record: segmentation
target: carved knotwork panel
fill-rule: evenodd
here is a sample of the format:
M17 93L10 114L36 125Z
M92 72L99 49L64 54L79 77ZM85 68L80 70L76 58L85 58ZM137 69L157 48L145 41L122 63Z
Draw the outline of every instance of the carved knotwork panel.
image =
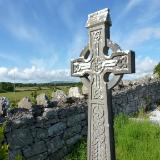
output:
M96 74L93 76L92 82L93 80L92 85L92 96L91 94L92 99L96 99L103 100L104 98L102 91L101 82L100 75Z
M91 51L94 56L98 56L101 50L100 51L102 39L102 35L101 32L102 34L102 29L97 29L99 30L92 31L90 35L90 39L91 39L90 43L91 45L92 51Z
M127 54L123 54L119 55L114 55L114 57L106 56L95 56L91 61L87 62L86 63L84 59L83 62L73 62L73 75L82 76L86 73L90 74L99 74L103 72L104 69L106 72L121 73L129 71L129 65L128 67L129 61L129 55Z
M91 154L92 158L92 159L103 160L107 160L106 147L106 140L105 131L105 127L104 123L105 123L104 105L100 104L92 104L92 132L91 130L92 135L91 140L92 140L91 142L92 156Z

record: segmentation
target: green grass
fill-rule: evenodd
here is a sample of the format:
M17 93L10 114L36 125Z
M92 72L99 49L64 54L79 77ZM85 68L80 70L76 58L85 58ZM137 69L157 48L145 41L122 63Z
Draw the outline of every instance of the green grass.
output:
M34 91L30 90L31 91L27 90L28 91L20 90L22 91L17 91L14 93L15 92L0 93L0 97L1 96L7 97L10 101L11 102L17 103L19 101L23 98L27 96L28 97L32 100L33 100L33 96L32 98L31 93ZM43 89L41 90L37 90L37 94L44 93L45 93L50 97L52 92L54 91L50 89L47 89L49 90Z
M128 117L121 115L115 118L115 132L116 150L116 154L117 160L159 160L160 158L160 126L151 123L147 121L139 122L128 119ZM65 160L85 160L87 159L86 154L86 140L82 140L77 144L75 148L71 154L67 156Z
M14 93L15 92L10 92L0 93L0 97L2 96L7 97L10 101L12 103L15 105L17 105L18 102L23 98L27 96L28 97L34 102L35 101L33 97L32 96L32 92L35 92L36 90L37 94L38 95L42 93L45 93L49 98L50 100L52 92L58 90L63 90L67 95L68 93L68 89L69 91L70 86L58 86L56 87L39 87L41 88L37 87L18 87L16 88L16 92Z
M4 129L5 125L0 125L0 160L7 160L8 158L8 145L4 144L3 145L4 135Z
M84 138L78 142L75 146L71 154L66 157L65 160L86 160L87 159L86 155L87 155L86 145L87 147L86 139Z

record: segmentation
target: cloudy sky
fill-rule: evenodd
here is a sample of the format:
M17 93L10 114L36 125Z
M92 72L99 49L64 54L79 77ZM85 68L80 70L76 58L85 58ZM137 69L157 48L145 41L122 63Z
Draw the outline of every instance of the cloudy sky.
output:
M91 0L15 0L0 0L0 81L13 81L15 74L16 82L48 82L56 80L75 80L70 77L70 60L78 57L82 48L86 45L88 40L87 33L85 26L88 14L107 7L110 8L112 21L111 35L111 39L119 44L123 50L130 49L136 51L136 63L137 73L131 78L136 78L147 74L152 73L153 68L160 60L160 0Z

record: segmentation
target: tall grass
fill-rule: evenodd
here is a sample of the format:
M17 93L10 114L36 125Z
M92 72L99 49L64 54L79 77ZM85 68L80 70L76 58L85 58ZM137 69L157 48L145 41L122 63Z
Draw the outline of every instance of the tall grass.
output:
M8 160L8 145L4 144L3 145L4 135L4 129L5 125L1 125L0 128L0 160Z
M160 126L153 124L152 124L146 120L147 121L141 121L137 122L137 121L130 120L126 117L122 115L118 116L115 120L115 130L116 148L117 160L159 160L160 158Z
M160 126L149 123L151 122L145 121L134 121L123 115L119 115L119 116L115 118L115 125L114 123L115 131L116 155L117 159L118 160L160 160ZM72 153L66 157L66 160L85 160L87 159L86 152L87 148L86 141L83 140L77 145ZM79 146L84 146L82 147Z

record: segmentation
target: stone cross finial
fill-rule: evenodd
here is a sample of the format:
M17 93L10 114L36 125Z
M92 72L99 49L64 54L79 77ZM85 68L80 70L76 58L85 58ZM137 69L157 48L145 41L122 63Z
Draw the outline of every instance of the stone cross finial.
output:
M121 48L110 40L110 31L111 21L109 11L109 9L105 9L89 15L88 18L87 25L86 25L89 31L89 43L87 47L82 51L79 58L71 62L71 72L72 76L80 77L85 86L87 86L89 91L88 116L88 160L115 160L114 132L113 127L112 97L111 89L121 80L124 74L129 74L135 72L135 53L132 51L122 51ZM112 51L112 55L107 54L109 49L113 50ZM113 77L110 81L109 77L111 73L115 75Z

